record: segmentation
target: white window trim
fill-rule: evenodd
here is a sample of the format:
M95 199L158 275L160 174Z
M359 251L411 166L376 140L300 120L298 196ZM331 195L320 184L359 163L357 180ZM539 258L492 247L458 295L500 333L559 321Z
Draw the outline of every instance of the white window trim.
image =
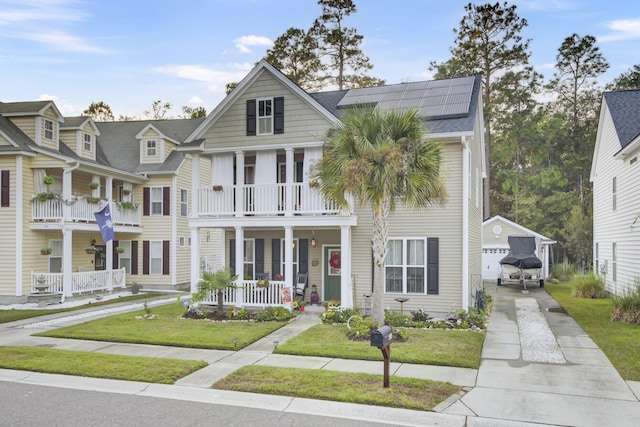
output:
M256 275L255 266L255 262L256 258L255 253L255 238L245 238L243 244L243 269L242 274L245 275L245 266L251 265L253 273L249 280L255 280L255 273ZM247 260L246 246L250 241L252 248L251 260Z
M131 254L132 256L131 247L131 241L129 240L118 241L119 246L125 248L124 252L118 255L118 262L119 268L122 268L122 261L128 260L130 264L126 267L126 274L131 274Z
M84 132L83 131L82 142L83 150L89 152L93 152L93 145L94 147L93 141L93 137L90 133Z
M163 265L163 240L154 240L149 242L149 275L162 275ZM159 268L159 272L153 272L153 259L160 259ZM159 246L160 250L160 257L153 257L153 252L154 246Z
M295 272L299 271L298 267L299 263L299 247L300 247L298 238L293 238L292 241L295 245L294 252L292 258L293 262L292 262L294 274L295 276ZM280 271L284 279L286 268L286 257L285 250L286 248L285 239L281 239L280 246L280 256L281 262Z
M414 237L396 237L392 238L388 238L388 242L395 241L402 241L402 264L398 265L394 264L392 265L388 265L385 259L383 285L384 283L384 293L398 295L404 294L413 295L427 295L427 250L428 252L427 237L422 237L418 238ZM395 292L387 291L386 282L386 267L402 267L402 292ZM407 292L408 282L407 269L411 267L422 267L424 271L423 278L423 292ZM408 241L422 241L424 249L422 265L408 265Z
M188 189L184 188L180 188L179 193L180 197L179 204L179 208L178 212L181 217L188 217L189 213L188 207L189 207L188 201L189 199L188 193ZM185 192L186 197L183 201L182 196L183 192ZM184 209L184 215L183 212L183 207Z
M261 98L256 100L256 135L273 135L274 121L274 102L273 98ZM260 103L269 101L271 105L271 114L267 116L268 115L262 116L260 114ZM260 132L260 126L261 120L266 121L268 119L270 123L270 132Z
M158 155L158 149L159 149L158 145L158 140L156 139L146 139L143 141L144 147L145 156L150 158L159 156ZM149 151L150 150L149 143L151 143L152 141L155 145L152 150L156 150L154 154L150 154Z
M44 131L43 135L46 140L53 141L55 140L55 123L54 121L50 119L44 118L44 124L43 122ZM47 123L51 123L51 129L47 129ZM51 133L51 137L47 137L47 133L50 131Z
M151 216L162 216L164 211L163 200L163 187L159 186L150 187L149 196L149 201L150 205L149 214ZM160 200L158 201L154 199L154 190L160 190ZM159 204L160 208L160 212L155 214L154 209L154 204Z

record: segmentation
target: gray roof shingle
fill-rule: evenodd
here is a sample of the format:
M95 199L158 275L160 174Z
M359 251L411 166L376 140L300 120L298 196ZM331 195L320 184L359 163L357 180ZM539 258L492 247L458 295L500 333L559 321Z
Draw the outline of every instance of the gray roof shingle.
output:
M640 90L624 90L626 91L605 92L603 96L609 109L620 144L621 149L625 147L640 135Z

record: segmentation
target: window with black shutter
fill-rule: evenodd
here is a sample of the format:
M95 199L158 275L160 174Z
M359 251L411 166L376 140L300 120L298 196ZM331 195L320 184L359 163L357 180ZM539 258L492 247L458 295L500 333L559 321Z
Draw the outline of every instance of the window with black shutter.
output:
M246 136L256 136L256 99L251 99L246 101Z
M2 170L0 173L0 206L5 207L10 207L10 170Z

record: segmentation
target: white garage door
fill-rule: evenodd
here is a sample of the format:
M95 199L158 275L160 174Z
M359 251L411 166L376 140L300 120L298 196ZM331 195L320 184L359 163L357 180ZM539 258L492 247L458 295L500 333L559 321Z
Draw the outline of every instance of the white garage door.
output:
M482 259L483 265L483 269L482 276L483 280L496 280L501 272L501 267L499 261L506 256L509 252L509 248L493 248L489 249L483 249Z

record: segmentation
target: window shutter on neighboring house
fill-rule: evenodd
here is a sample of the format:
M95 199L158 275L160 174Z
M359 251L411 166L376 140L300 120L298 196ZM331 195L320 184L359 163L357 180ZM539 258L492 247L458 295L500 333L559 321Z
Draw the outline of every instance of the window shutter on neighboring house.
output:
M256 136L256 99L251 99L246 101L246 136Z
M138 241L132 241L131 244L131 274L133 275L137 275L138 273Z
M165 216L169 216L170 214L171 209L170 198L170 187L163 187L163 215Z
M275 276L280 273L280 238L276 239L272 239L272 277L275 281Z
M274 100L274 134L284 134L284 97L275 97Z
M118 269L119 259L119 255L116 251L116 247L119 246L119 241L115 240L114 239L112 247L113 255L113 267L114 269Z
M427 294L439 294L439 238L427 238Z
M255 239L255 273L264 273L264 239Z
M150 262L149 257L150 253L149 249L150 249L149 241L145 240L143 242L143 275L148 275L149 273L149 266Z
M164 241L163 242L163 269L162 274L165 275L169 275L170 273L170 242L166 240Z
M150 188L148 187L144 187L143 190L143 215L145 216L149 216L150 214Z
M0 173L0 179L1 183L0 192L0 206L5 207L10 207L10 170L2 170Z
M230 254L229 258L230 262L230 267L233 275L235 275L236 260L235 251L235 239L230 239L229 248L230 246Z

